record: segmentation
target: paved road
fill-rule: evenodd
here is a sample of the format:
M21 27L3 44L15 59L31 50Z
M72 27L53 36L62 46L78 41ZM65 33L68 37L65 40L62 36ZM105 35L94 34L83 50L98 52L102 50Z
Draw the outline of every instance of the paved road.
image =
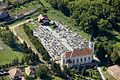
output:
M106 80L101 70L103 69L97 65L97 69L99 72L101 76L102 80ZM99 59L98 58L94 56L94 60L98 61L100 63Z
M106 80L101 70L102 70L101 67L97 67L98 70L103 80Z
M30 21L34 20L33 19L29 19L25 21L15 25L9 27L9 28L13 33L16 37L17 36L20 42L23 43L23 41L26 41L24 40L18 35L17 34L15 30L15 28L19 27L19 26L29 22ZM32 47L30 46L27 47L31 47L31 49L32 49L34 53L38 54L38 56L41 62L42 61L44 63L45 63L47 62L43 60L42 56L37 50L34 46L33 48L34 44ZM32 43L31 42L31 44L32 44Z

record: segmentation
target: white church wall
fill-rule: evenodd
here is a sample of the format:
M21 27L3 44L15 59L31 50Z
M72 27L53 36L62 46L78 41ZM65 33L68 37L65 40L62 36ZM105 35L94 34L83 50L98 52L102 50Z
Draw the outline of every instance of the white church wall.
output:
M74 65L78 65L87 63L91 63L93 59L93 55L91 54L92 55L81 56L83 57L78 57L66 58L61 58L61 65L66 65L66 62L69 58L72 62L73 61L75 62L70 64L73 66ZM65 63L63 63L64 60ZM77 61L78 58L78 63ZM86 57L86 61L85 59ZM82 62L81 60L82 58Z

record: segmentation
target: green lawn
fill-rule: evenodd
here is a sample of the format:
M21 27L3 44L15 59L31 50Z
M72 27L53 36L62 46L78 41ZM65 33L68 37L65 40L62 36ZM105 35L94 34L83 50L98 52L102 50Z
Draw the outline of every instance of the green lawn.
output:
M54 79L52 80L62 80L62 79L58 77L54 77Z
M37 22L33 22L35 23L31 22L26 24L29 26L30 30L35 30L40 24Z
M11 80L9 76L2 76L4 77L0 77L0 80Z
M20 61L23 55L21 52L14 51L9 47L5 44L4 44L2 40L0 38L0 65L3 65L7 63L11 63L13 59L15 59L17 56L19 59Z

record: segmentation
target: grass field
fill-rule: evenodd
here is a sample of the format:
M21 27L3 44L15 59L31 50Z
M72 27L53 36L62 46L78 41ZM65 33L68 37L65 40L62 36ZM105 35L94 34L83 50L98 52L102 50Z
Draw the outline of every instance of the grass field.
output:
M4 77L0 77L0 80L11 80L9 76L2 76Z
M5 44L4 44L2 40L0 38L0 65L3 65L7 63L11 63L14 58L18 57L19 59L20 61L23 55L22 53L14 51L9 47Z
M59 77L54 76L53 79L54 80L63 80Z

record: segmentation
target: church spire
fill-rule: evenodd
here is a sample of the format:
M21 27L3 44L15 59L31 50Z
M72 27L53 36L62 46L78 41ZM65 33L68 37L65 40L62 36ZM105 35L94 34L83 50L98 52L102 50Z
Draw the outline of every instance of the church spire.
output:
M94 35L93 29L90 37L90 41L93 42L94 42L94 37L93 33Z
M94 41L93 30L92 33L90 37L89 44L89 48L93 50L94 53Z

